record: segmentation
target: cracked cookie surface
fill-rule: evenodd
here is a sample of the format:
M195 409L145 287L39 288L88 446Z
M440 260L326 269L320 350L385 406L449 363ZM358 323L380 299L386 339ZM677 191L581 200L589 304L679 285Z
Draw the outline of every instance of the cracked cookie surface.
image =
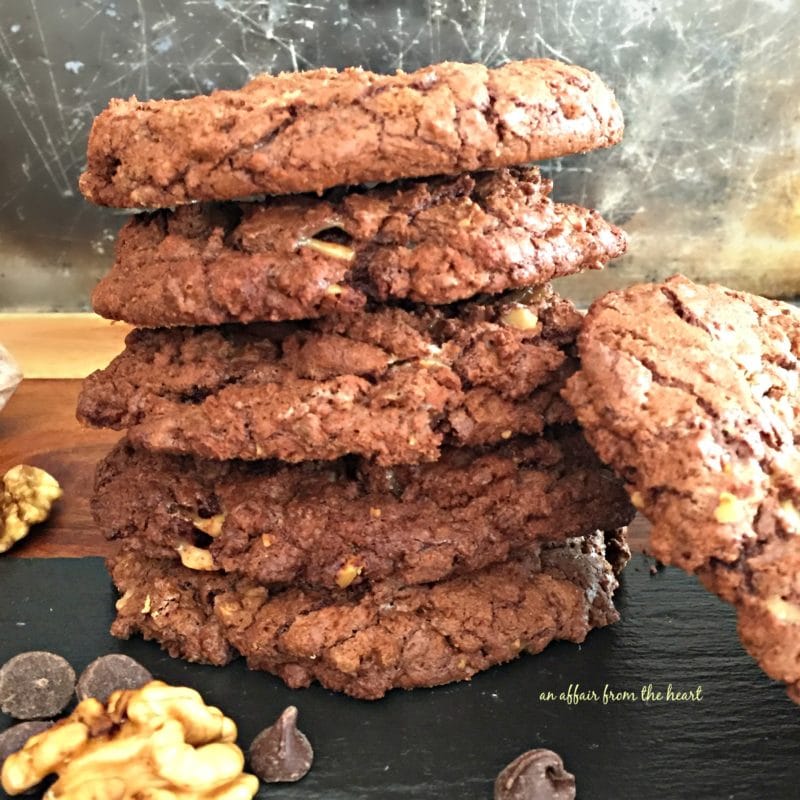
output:
M299 324L280 323L200 329L190 328L138 330L128 335L126 350L108 366L86 378L79 401L79 419L97 426L128 429L129 440L148 449L219 459L331 460L350 453L374 458L383 465L437 460L442 443L474 446L498 442L517 434L538 434L548 425L572 421L572 411L558 393L575 365L572 350L581 319L573 305L544 287L533 292L481 303L407 310L383 306L354 315L335 316Z
M451 303L478 294L542 284L551 279L587 269L598 268L625 251L625 235L594 211L550 201L551 182L534 169L518 169L380 187L363 192L329 193L325 198L293 197L254 203L190 206L133 216L120 232L114 266L93 291L93 308L101 315L143 326L212 325L224 323L301 319L359 310L369 301L408 300L432 304Z
M651 551L658 559L696 573L708 588L737 607L740 636L747 649L771 677L787 682L792 699L800 702L800 455L798 451L800 392L800 312L790 305L715 286L699 286L678 275L659 285L644 285L608 294L592 305L579 338L581 370L570 379L565 393L597 454L626 480L634 502L652 522Z
M87 169L80 178L81 192L94 203L119 207L162 208L199 200L226 200L264 194L319 192L330 187L511 166L615 144L622 138L623 119L613 94L593 72L547 59L510 62L494 70L479 64L440 63L408 74L380 75L354 68L338 71L331 69L257 76L240 90L224 90L183 100L115 100L95 119L89 139Z
M429 585L406 586L384 581L365 590L337 594L294 587L273 593L253 582L215 573L190 571L167 560L150 559L136 552L123 552L109 562L113 580L121 594L112 633L124 639L138 633L161 644L172 656L221 666L241 653L250 667L276 674L292 688L306 687L316 680L327 688L364 699L377 699L391 689L432 686L467 679L478 672L527 652L536 653L556 639L582 643L590 630L618 620L612 597L617 586L616 571L624 564L626 548L621 532L594 535L539 549L472 574Z
M391 578L408 585L436 581L504 561L536 542L553 541L626 526L633 514L623 487L597 459L576 429L536 438L520 437L490 448L445 448L438 463L384 468L361 458L287 465L277 462L216 462L153 454L122 443L99 465L92 508L99 530L148 556L178 559L188 547L208 550L217 568L268 586L295 582L332 590Z

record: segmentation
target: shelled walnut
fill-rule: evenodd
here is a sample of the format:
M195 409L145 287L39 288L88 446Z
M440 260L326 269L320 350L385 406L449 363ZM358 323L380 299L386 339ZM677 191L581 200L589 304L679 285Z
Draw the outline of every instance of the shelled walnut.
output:
M21 794L36 786L49 774L56 773L59 779L45 792L44 800L130 800L147 797L156 800L188 800L192 798L211 798L215 800L250 800L257 793L259 782L255 776L243 773L244 755L234 742L237 734L236 724L217 708L206 705L198 692L188 688L170 686L160 681L153 681L138 689L113 692L105 706L94 697L81 701L70 716L27 741L23 748L7 758L2 767L2 786L9 795Z
M42 469L26 465L18 465L9 470L3 477L2 495L0 493L0 553L3 553L28 534L30 527L47 519L53 503L62 495L61 487L55 479Z

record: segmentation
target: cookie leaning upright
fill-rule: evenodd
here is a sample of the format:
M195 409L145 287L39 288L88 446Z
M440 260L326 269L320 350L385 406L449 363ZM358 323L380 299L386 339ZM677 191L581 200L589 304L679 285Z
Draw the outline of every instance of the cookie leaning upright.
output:
M593 72L544 58L509 63L494 70L479 64L441 63L408 74L380 75L359 69L326 70L258 76L241 89L181 100L115 100L95 119L89 141L87 169L80 178L81 192L94 203L118 207L160 208L201 200L225 200L264 194L318 192L334 186L499 168L609 146L621 141L623 118L613 94Z
M642 285L605 295L592 306L578 340L582 370L570 379L565 393L596 452L626 480L633 501L652 522L651 550L658 559L696 573L710 589L737 607L740 633L745 646L770 676L788 683L790 696L800 702L800 584L800 456L796 443L800 428L800 311L789 305L717 286L704 287L676 275L663 284Z

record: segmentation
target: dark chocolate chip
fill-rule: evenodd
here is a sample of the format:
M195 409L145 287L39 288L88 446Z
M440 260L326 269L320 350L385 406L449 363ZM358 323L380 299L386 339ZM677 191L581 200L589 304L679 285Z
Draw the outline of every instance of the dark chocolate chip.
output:
M19 723L14 725L0 733L0 768L7 757L13 753L21 749L26 742L33 736L38 734L52 726L52 721L37 720Z
M54 724L50 721L38 720L19 723L0 733L0 770L2 770L3 763L11 754L19 751L30 738L48 729ZM34 794L43 788L41 783L22 794L26 795Z
M77 685L77 697L81 701L92 696L105 704L113 691L139 688L152 680L152 674L138 662L128 656L121 654L109 654L98 658L89 664L80 676Z
M495 782L494 796L495 800L575 800L575 776L565 771L561 758L555 753L546 749L534 749L521 755L501 771Z
M251 769L264 782L291 782L298 781L307 774L313 762L313 750L306 736L296 728L296 724L298 712L296 707L288 706L275 723L261 732L254 740L250 747L248 755Z
M69 663L59 655L43 651L32 651L17 655L5 663L0 670L0 707L2 711L17 719L28 720L54 717L66 708L72 698L75 688L75 673Z

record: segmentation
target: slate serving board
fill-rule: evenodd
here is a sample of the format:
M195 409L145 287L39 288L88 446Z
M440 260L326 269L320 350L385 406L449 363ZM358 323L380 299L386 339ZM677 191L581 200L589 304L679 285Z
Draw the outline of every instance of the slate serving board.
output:
M258 797L338 800L451 799L491 798L495 774L522 751L542 745L558 751L577 778L579 800L711 798L800 798L800 710L787 699L781 686L767 679L738 645L733 612L701 589L692 578L668 567L651 576L649 561L637 554L624 574L618 604L624 619L615 626L592 633L582 647L562 643L474 678L471 682L430 690L395 692L378 702L356 701L318 688L291 692L272 676L247 671L241 661L223 669L186 664L168 658L154 643L117 641L108 635L115 596L99 558L3 560L0 564L0 661L28 649L49 649L63 654L78 671L98 655L119 651L139 659L161 680L193 686L237 721L244 746L290 702L300 709L300 724L317 750L311 773L299 784L264 787ZM663 693L671 682L675 693L702 690L699 700L642 702L641 689L649 684ZM567 694L571 683L577 692L597 692L599 701L540 700L542 693ZM630 692L638 699L603 702L604 686L615 692ZM0 728L11 722L1 717Z

